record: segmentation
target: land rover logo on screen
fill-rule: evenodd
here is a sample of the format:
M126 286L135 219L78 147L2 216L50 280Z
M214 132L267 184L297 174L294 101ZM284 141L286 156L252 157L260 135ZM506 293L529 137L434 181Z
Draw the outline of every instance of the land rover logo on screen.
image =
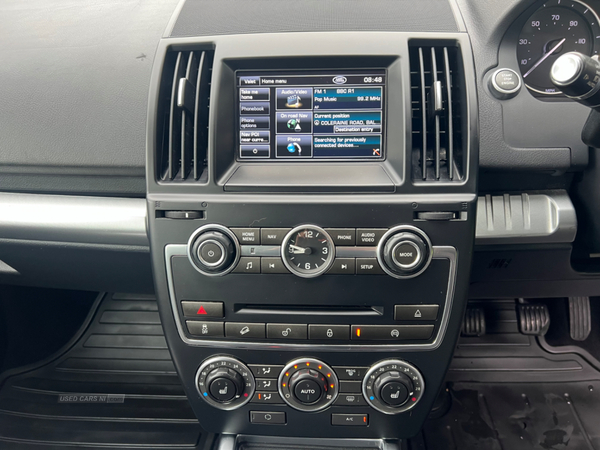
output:
M343 76L337 76L332 79L333 83L338 84L344 84L347 82L347 78Z

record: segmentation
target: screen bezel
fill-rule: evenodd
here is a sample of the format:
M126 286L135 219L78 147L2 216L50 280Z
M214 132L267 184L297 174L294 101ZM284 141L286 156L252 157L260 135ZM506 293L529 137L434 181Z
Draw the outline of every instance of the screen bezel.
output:
M233 79L235 96L235 120L236 126L235 139L236 145L235 160L239 163L291 163L295 164L304 163L316 164L320 162L324 163L329 162L371 162L375 163L385 161L387 156L387 121L388 113L387 109L388 103L388 68L384 66L367 67L331 68L321 68L290 70L280 69L241 69L235 70ZM333 76L361 75L368 76L382 75L386 78L382 84L373 85L382 87L381 147L381 157L329 157L317 158L313 156L309 158L277 158L276 154L277 150L276 143L273 139L276 133L270 139L271 152L269 158L263 157L241 157L241 131L239 126L241 114L240 107L238 77L243 76L264 76L267 75L271 76L302 75L316 75ZM272 121L277 111L276 109L269 113ZM276 129L276 124L268 129L272 132ZM366 84L359 87L366 87L371 85ZM305 85L312 88L316 85ZM277 86L268 86L272 89ZM314 109L309 110L314 113Z

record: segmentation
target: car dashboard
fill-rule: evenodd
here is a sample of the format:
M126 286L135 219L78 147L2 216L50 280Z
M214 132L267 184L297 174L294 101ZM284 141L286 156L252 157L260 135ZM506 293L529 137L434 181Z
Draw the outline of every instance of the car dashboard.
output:
M0 280L2 285L103 293L98 322L86 322L88 337L105 336L102 344L77 347L78 357L89 360L88 372L101 373L84 347L131 349L117 358L110 350L99 359L148 360L151 349L164 351L194 422L210 440L197 440L194 448L226 450L260 448L450 448L449 441L420 447L408 440L426 430L451 381L464 382L456 373L486 373L545 370L494 349L534 346L492 330L490 307L509 300L522 334L544 336L552 309L538 299L587 298L570 304L585 305L600 292L600 211L596 149L588 144L596 134L593 109L600 73L577 86L592 91L579 97L558 85L557 59L572 51L584 58L572 64L595 64L600 47L600 3L571 0L482 2L474 0L380 0L362 1L188 0L157 2L10 2L0 7L1 35L0 114ZM155 326L152 336L103 327L105 323L121 324L117 311L135 295L152 317L141 314L130 324ZM47 445L53 438L13 437L0 424L0 442ZM494 348L487 355L460 350L470 335L471 349ZM456 368L465 351L478 369ZM168 441L128 442L142 448L174 444ZM0 378L0 411L3 386L10 385L14 369ZM484 340L487 309L488 333L500 338Z

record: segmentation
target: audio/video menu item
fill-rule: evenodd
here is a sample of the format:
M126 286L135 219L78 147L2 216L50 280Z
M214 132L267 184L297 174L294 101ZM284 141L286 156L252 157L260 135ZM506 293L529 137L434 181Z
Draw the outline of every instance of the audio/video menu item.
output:
M382 69L363 71L345 71L337 73L311 71L287 73L237 71L239 158L245 160L251 159L270 160L370 160L384 158L384 105L386 81L386 71Z

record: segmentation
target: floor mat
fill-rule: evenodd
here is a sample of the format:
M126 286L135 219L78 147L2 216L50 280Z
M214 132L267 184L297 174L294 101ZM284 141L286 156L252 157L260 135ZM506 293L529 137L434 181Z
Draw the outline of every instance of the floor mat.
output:
M0 448L52 450L66 447L103 449L107 448L132 449L147 448L190 449L203 448L204 442L209 436L203 434L187 400L168 351L154 298L142 296L114 295L103 300L91 324L80 340L69 350L53 362L35 370L8 378L0 390Z
M569 327L569 308L567 300L556 300L547 302L551 318L551 325L548 332L544 338L547 344L555 349L548 348L549 351L555 350L559 352L564 350L569 351L574 351L573 347L577 347L584 350L588 354L595 359L593 362L597 367L600 367L600 335L600 302L599 298L590 298L591 320L592 325L591 332L587 339L583 341L575 341L570 338Z
M499 384L457 383L449 387L452 405L450 411L442 418L428 421L421 435L410 441L410 450L423 449L431 450L444 449L473 450L477 449L496 450L508 449L573 450L591 450L600 448L600 381L590 382L543 384Z
M411 450L600 450L600 372L578 354L553 354L545 351L536 337L520 335L514 299L479 302L485 307L489 327L487 335L480 337L462 337L459 341L447 377L447 389L437 403L441 405L435 419L430 417L421 433L408 443Z

